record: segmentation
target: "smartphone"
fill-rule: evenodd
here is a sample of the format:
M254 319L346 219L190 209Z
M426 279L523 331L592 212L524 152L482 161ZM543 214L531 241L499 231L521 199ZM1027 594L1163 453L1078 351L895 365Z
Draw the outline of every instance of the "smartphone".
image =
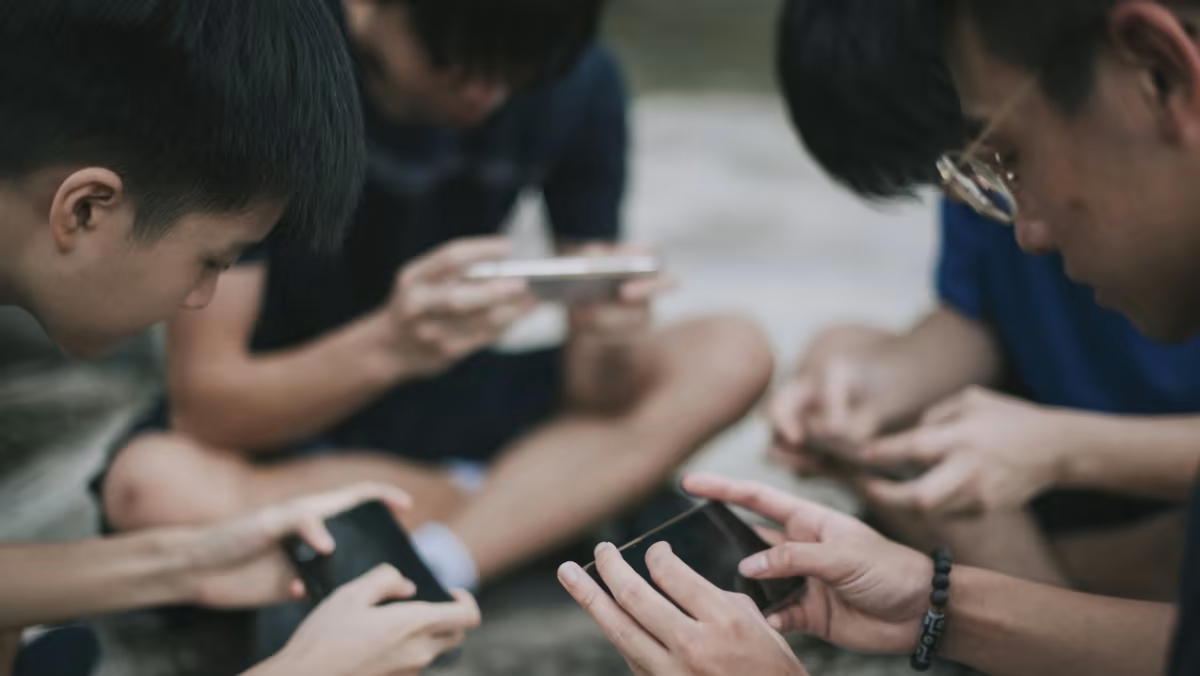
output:
M376 501L367 503L329 519L326 524L336 543L334 553L322 556L296 536L285 539L284 549L305 585L311 604L317 605L342 585L359 577L381 564L391 564L416 585L416 595L411 599L430 602L449 602L455 600L440 584L416 551L408 536L384 503Z
M715 586L727 591L747 594L764 614L770 614L795 603L805 588L805 578L799 577L776 580L751 580L737 572L740 561L751 555L767 549L771 546L723 503L712 501L701 504L624 545L619 549L627 563L661 593L649 573L645 560L648 549L658 542L667 542L678 557ZM608 588L592 561L584 568L607 592Z
M653 256L602 256L598 257L565 257L525 260L496 261L480 263L467 268L466 279L477 281L500 279L523 279L529 283L531 291L542 300L567 303L592 302L616 298L622 284L633 279L662 273L661 261Z

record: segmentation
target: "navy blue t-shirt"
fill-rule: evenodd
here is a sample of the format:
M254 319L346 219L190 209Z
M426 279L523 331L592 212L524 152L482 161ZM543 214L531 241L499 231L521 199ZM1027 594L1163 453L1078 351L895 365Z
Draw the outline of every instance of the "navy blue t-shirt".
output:
M946 201L942 213L943 243L937 273L937 289L942 302L964 315L989 324L999 340L1011 380L1020 394L1040 404L1116 414L1164 415L1200 412L1200 339L1177 346L1159 343L1142 336L1126 318L1095 303L1092 291L1067 279L1059 255L1031 256L1021 251L1010 228L983 218L968 207ZM1056 491L1035 501L1035 511L1050 530L1064 530L1128 521L1160 509L1164 503L1077 491Z

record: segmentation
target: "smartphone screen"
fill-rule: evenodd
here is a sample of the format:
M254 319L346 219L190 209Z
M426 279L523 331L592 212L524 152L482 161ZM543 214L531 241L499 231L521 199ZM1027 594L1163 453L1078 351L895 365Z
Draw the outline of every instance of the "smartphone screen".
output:
M358 578L383 563L391 564L416 585L418 591L412 600L432 602L453 602L453 597L442 587L415 550L405 532L395 519L386 505L380 502L370 502L327 520L327 526L336 543L334 553L322 557L297 538L290 538L285 544L285 549L305 584L311 600L317 604L341 585Z
M771 546L726 506L718 502L707 502L661 525L620 548L623 556L630 566L662 593L650 576L645 560L648 549L658 542L667 542L678 557L717 588L748 595L763 612L769 614L794 603L804 588L804 577L761 581L745 578L737 571L740 561L753 554L767 549ZM592 561L584 568L604 589L609 591Z

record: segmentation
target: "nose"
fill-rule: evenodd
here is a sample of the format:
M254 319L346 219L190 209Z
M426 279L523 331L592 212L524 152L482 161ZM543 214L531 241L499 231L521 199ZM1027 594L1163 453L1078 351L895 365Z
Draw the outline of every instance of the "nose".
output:
M496 110L511 96L511 89L503 83L479 80L465 82L461 90L461 95L464 102L474 110L489 112Z
M193 289L184 301L183 308L189 310L201 310L208 306L214 298L216 291L219 278L219 274L206 274L196 287Z
M1047 221L1034 217L1018 217L1014 225L1017 242L1022 250L1031 254L1047 254L1053 252L1055 248L1050 228Z

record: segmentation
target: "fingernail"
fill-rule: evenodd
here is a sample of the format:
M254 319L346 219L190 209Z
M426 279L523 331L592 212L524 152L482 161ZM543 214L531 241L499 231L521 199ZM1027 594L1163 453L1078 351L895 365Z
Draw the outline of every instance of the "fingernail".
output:
M777 631L782 631L784 627L783 619L779 615L775 614L777 615L772 615L767 618L767 621L770 626Z
M650 547L647 553L654 558L660 558L669 554L673 551L669 543L662 541L657 543L656 543Z
M746 577L755 577L761 574L767 570L768 565L766 557L762 555L756 555L743 560L739 565L739 572Z
M566 562L561 565L558 570L558 577L563 583L573 585L581 581L583 573L582 569L575 562Z
M602 542L596 545L594 552L595 555L598 556L607 551L611 549L615 549L615 547L612 543L606 542Z

